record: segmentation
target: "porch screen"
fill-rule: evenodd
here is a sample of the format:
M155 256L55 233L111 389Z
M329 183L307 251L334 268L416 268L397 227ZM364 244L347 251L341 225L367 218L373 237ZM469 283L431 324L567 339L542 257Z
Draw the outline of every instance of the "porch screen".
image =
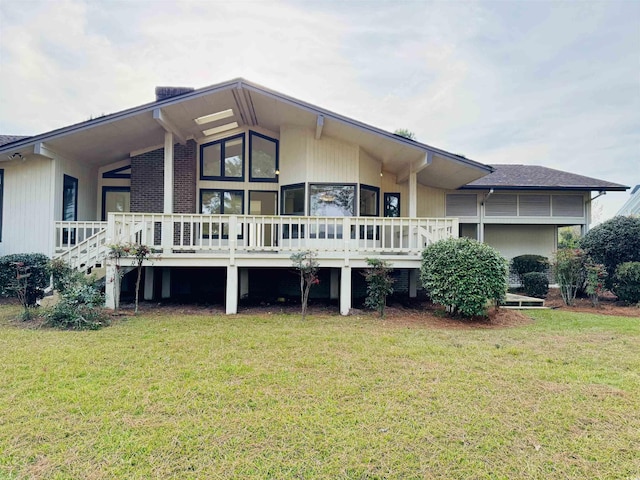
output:
M446 216L456 217L477 216L477 196L474 194L446 194Z
M582 217L584 214L584 200L582 195L553 195L552 201L553 213L554 217L562 216L573 217Z

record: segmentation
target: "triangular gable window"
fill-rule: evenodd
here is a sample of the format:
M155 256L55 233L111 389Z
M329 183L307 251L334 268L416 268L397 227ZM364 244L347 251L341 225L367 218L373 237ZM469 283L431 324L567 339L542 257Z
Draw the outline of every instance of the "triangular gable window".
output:
M131 179L131 165L125 165L127 166L120 167L103 173L101 178L122 179Z

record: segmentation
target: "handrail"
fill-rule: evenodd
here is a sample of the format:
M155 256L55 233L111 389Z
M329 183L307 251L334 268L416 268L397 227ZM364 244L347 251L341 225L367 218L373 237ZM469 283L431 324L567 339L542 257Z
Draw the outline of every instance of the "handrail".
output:
M71 248L62 251L54 256L54 258L59 258L65 261L73 269L85 272L94 267L98 264L102 263L106 256L106 248L107 230L103 229L82 242L78 243Z

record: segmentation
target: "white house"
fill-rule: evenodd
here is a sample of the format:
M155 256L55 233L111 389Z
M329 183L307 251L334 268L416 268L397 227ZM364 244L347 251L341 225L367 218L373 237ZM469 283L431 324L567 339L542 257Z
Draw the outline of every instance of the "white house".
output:
M316 250L327 279L327 296L339 299L341 312L346 314L352 305L353 269L365 268L367 256L383 258L405 273L409 295L415 295L422 248L439 239L464 235L492 244L508 257L526 253L549 255L556 247L558 226L572 225L589 228L591 192L626 190L626 186L542 167L519 165L487 165L393 134L287 96L240 78L201 89L158 87L157 101L31 137L0 136L0 209L0 255L21 252L39 252L67 259L74 267L85 271L107 264L107 299L112 299L111 266L106 258L106 244L132 241L145 243L158 251L158 258L145 271L145 298L167 297L195 289L224 292L227 313L236 313L239 299L272 282L276 272L291 268L291 253L302 250Z
M617 215L627 216L630 215L640 215L640 185L636 185L631 192L630 197L620 209L617 213Z

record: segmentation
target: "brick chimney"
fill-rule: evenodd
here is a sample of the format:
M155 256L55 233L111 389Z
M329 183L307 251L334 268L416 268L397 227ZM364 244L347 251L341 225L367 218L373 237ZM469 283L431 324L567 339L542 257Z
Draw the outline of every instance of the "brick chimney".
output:
M183 87L161 86L155 87L156 101L160 101L169 98L181 95L192 92L196 89L189 87Z

